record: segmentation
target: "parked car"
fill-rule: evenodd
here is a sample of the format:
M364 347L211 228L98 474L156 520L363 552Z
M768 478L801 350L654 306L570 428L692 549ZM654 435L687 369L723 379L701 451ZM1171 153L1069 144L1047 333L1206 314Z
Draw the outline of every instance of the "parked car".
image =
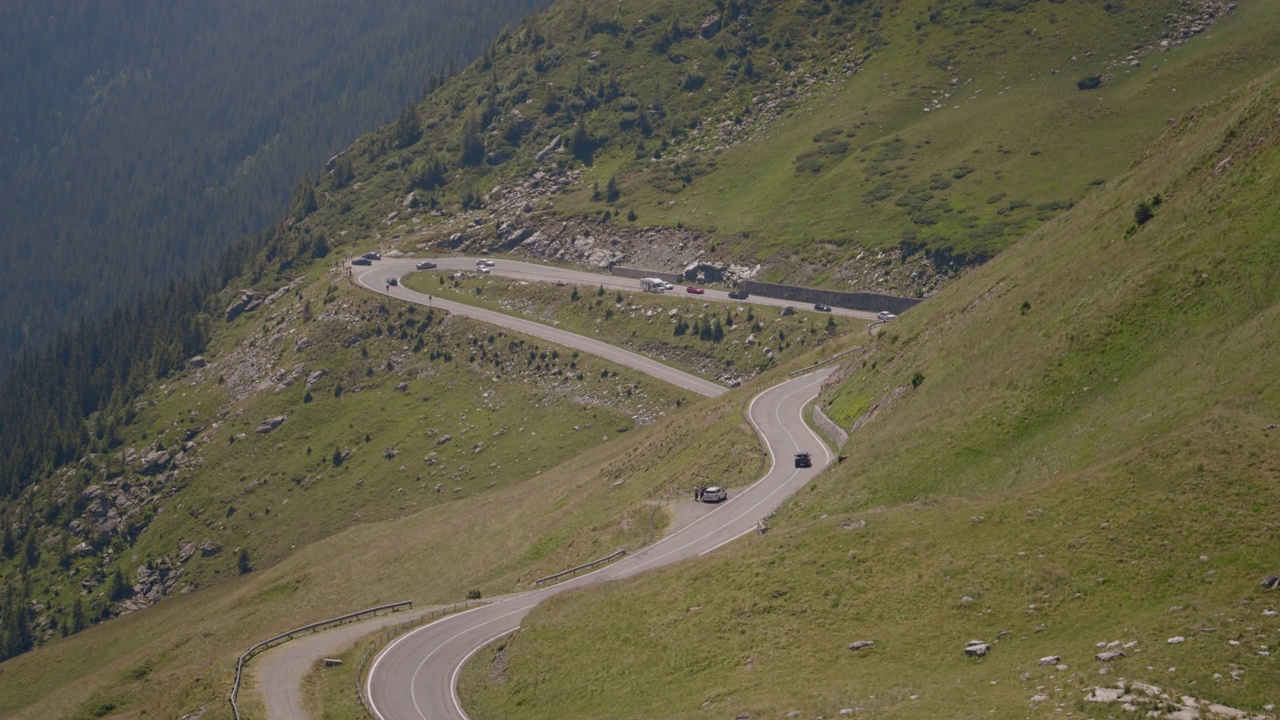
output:
M895 319L896 315L888 311L880 311L877 315L877 319L883 322L886 322Z
M477 266L493 267L496 265L495 261L490 260L486 259L477 260Z
M673 284L665 282L663 282L663 285L666 291L670 291L674 290L674 288Z
M731 299L744 300L749 297L748 291L736 290L728 292L728 297Z
M416 267L418 270L437 269L437 264L433 262L429 261L422 261L417 263Z
M831 307L828 305L820 303L814 304L814 310L820 312L831 312Z
M795 454L795 468L807 468L812 467L812 460L809 452L802 451Z
M477 267L478 271L485 274L489 274L491 271L489 266L485 265L478 265Z
M690 294L704 294L705 290L701 288L694 286L688 286L685 291Z
M372 265L372 261L368 258L364 257L360 257L352 260L351 265L358 265L367 266Z
M390 286L398 286L398 278L392 277L387 280L387 284Z
M365 252L362 257L371 261L380 260L381 258L380 254L376 252Z
M702 502L709 502L716 503L721 502L727 499L727 492L722 487L716 486L706 487L702 492L701 497Z

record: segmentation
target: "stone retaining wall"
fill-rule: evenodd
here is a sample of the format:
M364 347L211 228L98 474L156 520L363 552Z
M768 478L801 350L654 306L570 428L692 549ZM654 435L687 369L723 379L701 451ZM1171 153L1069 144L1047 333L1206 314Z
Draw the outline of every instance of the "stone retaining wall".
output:
M848 441L848 433L839 426L827 416L823 412L817 404L811 405L811 418L816 426L825 434L836 443L837 453Z

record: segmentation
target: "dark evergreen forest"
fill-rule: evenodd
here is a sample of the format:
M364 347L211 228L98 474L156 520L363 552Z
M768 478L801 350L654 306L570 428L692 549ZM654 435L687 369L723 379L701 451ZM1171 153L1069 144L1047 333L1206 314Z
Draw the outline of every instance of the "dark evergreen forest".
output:
M185 275L281 214L296 179L368 130L394 118L406 104L419 99L429 78L443 68L465 65L494 34L550 0L246 0L224 3L147 0L127 2L17 0L0 4L0 262L7 280L0 284L0 373L25 350L40 350L80 319L95 319Z

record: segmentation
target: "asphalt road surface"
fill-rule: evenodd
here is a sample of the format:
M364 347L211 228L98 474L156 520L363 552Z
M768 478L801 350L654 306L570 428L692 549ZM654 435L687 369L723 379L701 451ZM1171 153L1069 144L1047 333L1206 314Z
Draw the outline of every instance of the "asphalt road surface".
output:
M747 416L760 435L772 461L768 474L749 487L733 494L718 508L663 539L608 566L549 587L502 599L492 604L447 617L398 638L376 657L365 686L376 716L382 720L450 720L467 718L456 692L456 680L464 663L481 648L518 628L522 619L542 600L568 589L635 575L647 570L706 554L738 538L756 532L763 518L833 461L831 453L802 419L803 406L816 395L831 369L824 369L770 388L753 399ZM813 468L793 468L793 453L807 449L813 456Z
M454 314L479 320L592 354L618 364L635 369L659 379L706 396L716 396L728 391L721 385L679 370L647 357L588 337L520 317L469 305L414 291L400 285L390 286L387 281L413 272L417 259L376 260L373 266L353 266L353 276L357 283L370 290L421 305L440 308ZM548 282L562 281L571 284L598 285L597 280L614 278L577 271L502 260L492 273L526 280ZM451 258L435 260L443 270L475 270L475 258ZM638 290L638 281L633 281L634 288Z

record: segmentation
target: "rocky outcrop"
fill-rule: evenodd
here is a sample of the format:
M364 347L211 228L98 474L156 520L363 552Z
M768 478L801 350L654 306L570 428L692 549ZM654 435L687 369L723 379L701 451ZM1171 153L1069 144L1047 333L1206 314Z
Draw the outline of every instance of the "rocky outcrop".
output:
M250 312L260 306L262 301L254 290L243 290L240 297L228 306L225 312L226 322L231 322L240 315L246 312Z
M137 570L138 581L133 587L133 596L120 604L120 614L126 614L154 604L164 597L172 593L182 572L181 568L174 565L167 556L140 566Z
M264 419L255 430L256 434L268 434L284 423L286 419L285 414Z

